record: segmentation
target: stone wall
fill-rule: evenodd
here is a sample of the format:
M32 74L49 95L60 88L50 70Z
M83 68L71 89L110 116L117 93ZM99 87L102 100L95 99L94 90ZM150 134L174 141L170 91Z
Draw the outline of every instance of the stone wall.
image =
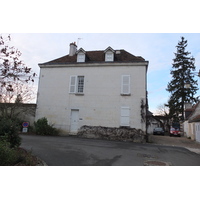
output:
M6 113L10 116L15 116L21 120L22 121L27 122L27 121L31 124L29 125L33 125L35 119L36 105L37 104L29 104L24 103L17 105L13 103L0 103L0 115L1 117L4 110L4 113L6 109Z
M111 140L124 141L128 141L141 143L145 143L146 141L146 134L140 129L130 128L126 127L116 128L112 128L97 126L82 126L79 130L77 135L81 137L91 138L95 138Z

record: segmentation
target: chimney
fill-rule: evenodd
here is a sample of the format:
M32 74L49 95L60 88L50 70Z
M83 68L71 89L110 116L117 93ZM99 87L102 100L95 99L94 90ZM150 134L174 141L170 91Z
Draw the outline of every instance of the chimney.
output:
M75 55L77 50L77 46L75 42L74 43L70 43L69 56L71 56Z

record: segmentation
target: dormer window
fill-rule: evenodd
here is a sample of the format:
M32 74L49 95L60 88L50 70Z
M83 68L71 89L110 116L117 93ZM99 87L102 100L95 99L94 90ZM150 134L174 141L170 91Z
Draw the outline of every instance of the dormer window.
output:
M79 53L77 56L77 62L85 62L85 54L83 53Z
M105 57L105 61L113 61L114 54L112 52L108 51L107 53L106 51Z
M85 55L86 51L85 53L84 48L83 50L82 48L78 50L77 53L77 62L85 62Z
M110 47L109 47L104 51L105 55L105 61L108 62L113 62L114 60L114 50Z

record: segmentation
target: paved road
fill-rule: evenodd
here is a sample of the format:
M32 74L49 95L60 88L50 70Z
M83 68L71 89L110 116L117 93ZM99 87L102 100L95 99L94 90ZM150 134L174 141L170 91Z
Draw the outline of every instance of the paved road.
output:
M21 135L22 139L21 147L32 151L32 153L40 158L46 162L50 166L143 166L145 162L151 161L155 163L155 161L162 163L168 164L174 166L200 166L200 155L181 147L177 147L157 145L151 144L142 144L126 142L110 141L90 139L83 138L69 137L60 137L25 135Z
M171 146L182 147L189 149L189 150L194 152L200 154L200 143L199 143L195 141L182 136L183 137L171 137L168 135L163 136L159 135L150 135L149 140L150 142L154 144L158 144L167 146Z

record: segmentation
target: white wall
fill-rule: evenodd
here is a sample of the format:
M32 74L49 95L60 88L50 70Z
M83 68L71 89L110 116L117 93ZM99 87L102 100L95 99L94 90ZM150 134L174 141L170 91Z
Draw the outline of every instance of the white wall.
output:
M200 142L200 123L198 122L196 123L195 124L195 137L197 142Z
M189 124L187 119L186 122L185 120L183 124L184 128L184 135L186 135L186 137L190 137L189 132Z
M195 140L195 123L193 122L194 123L189 123L189 127L188 130L189 130L188 133L189 133L188 136L192 139L190 140Z
M120 118L121 106L126 106L130 107L130 126L133 128L143 129L145 132L145 123L141 124L141 110L140 106L142 97L144 100L146 96L146 66L99 66L95 64L93 67L85 67L78 65L75 67L41 68L36 115L36 120L42 117L45 117L58 128L68 131L70 130L70 121L71 109L79 109L79 127L86 125L97 126L116 127L120 127ZM70 75L79 75L85 77L84 90L84 95L69 94ZM131 96L121 96L121 75L131 75Z

